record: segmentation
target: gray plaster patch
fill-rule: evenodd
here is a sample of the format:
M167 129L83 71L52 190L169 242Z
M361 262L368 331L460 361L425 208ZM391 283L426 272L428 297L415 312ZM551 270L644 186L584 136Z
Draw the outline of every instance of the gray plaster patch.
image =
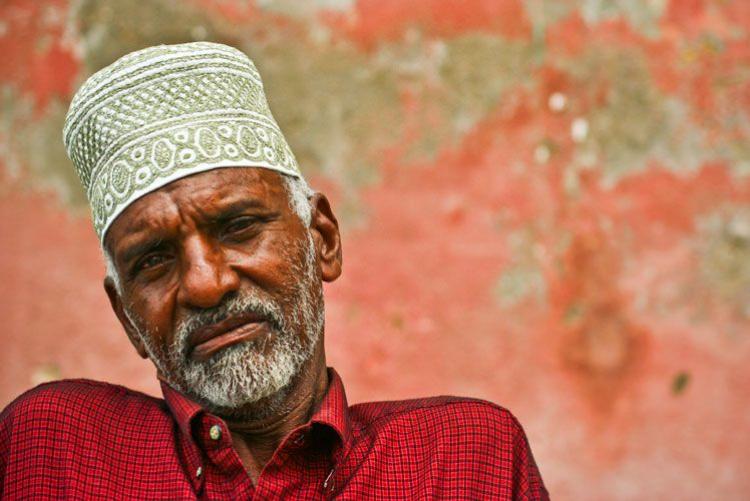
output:
M746 318L750 318L750 207L736 205L717 212L700 220L698 224L699 231L698 238L701 261L701 271L705 281L716 295L725 303L733 307L736 312Z
M345 11L350 10L355 3L355 0L307 0L303 2L296 0L257 0L256 5L261 8L271 12L275 12L295 17L313 17L322 11Z
M52 189L60 195L62 202L79 208L86 206L86 198L74 169L64 150L61 137L62 126L67 106L54 99L40 115L35 114L31 98L21 97L12 87L2 86L0 90L0 137L4 138L2 157L6 167L11 175L20 176L25 172L30 173L34 182L41 190Z
M659 20L667 5L667 0L579 0L578 5L583 18L590 24L598 23L603 21L624 18L636 30L647 36L654 36L658 34Z
M502 308L509 309L521 304L526 301L533 301L537 303L542 303L546 297L547 289L546 281L536 254L541 250L536 243L534 234L537 229L527 228L513 232L508 235L508 244L511 249L511 262L503 271L494 285L493 293Z
M715 155L706 145L705 132L690 119L687 108L679 101L662 93L653 83L643 55L633 50L610 47L592 47L580 57L561 60L559 64L575 81L578 97L591 99L605 87L604 101L590 110L587 115L579 118L586 120L586 134L578 138L574 159L577 166L586 168L597 162L602 166L604 183L614 184L623 176L643 170L653 161L675 171L693 171Z

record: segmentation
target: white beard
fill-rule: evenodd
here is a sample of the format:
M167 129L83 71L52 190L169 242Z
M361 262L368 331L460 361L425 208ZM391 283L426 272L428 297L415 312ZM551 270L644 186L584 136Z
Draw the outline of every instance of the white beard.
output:
M308 232L307 247L304 251L304 263L293 271L301 278L283 298L288 311L285 317L283 305L256 292L245 292L232 297L216 307L193 314L177 326L174 339L166 353L157 347L143 325L127 312L141 339L150 358L170 384L180 391L201 401L210 410L218 414L231 415L233 409L239 409L266 397L275 396L261 414L265 415L277 411L273 407L281 403L285 389L313 353L323 328L324 312L322 293L314 294L311 284L318 280L315 265L315 249L312 237ZM189 335L197 329L243 313L261 314L267 321L272 333L254 341L242 343L223 349L205 361L196 361L189 357L187 341Z

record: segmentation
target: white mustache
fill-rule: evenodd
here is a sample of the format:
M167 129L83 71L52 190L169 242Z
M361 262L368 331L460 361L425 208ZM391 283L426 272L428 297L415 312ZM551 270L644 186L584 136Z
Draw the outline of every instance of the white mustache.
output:
M260 316L269 323L272 328L277 331L284 331L284 322L280 307L272 300L260 298L256 295L251 293L241 293L227 298L218 306L209 309L191 313L189 317L179 323L176 329L175 341L180 352L187 353L187 340L192 333L202 328L213 325L234 316L245 314L251 314Z

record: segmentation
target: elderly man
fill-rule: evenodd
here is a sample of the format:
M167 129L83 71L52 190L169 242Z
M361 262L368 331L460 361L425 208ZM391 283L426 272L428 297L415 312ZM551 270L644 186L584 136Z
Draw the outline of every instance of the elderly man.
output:
M92 76L74 96L66 121L63 140L88 195L108 267L104 285L113 309L138 354L153 361L163 389L163 400L104 383L76 379L42 385L26 393L4 410L0 423L0 496L4 499L28 498L167 499L368 498L537 499L548 497L521 427L508 411L485 401L447 397L348 406L340 377L325 363L323 281L334 281L342 272L342 254L338 223L326 197L309 189L267 105L260 77L250 59L235 49L210 42L148 48L128 55Z

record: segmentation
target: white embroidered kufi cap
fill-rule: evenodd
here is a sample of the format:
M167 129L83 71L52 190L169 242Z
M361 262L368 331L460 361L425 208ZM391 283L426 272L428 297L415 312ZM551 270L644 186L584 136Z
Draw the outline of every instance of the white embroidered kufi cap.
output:
M91 76L76 93L69 108L63 132L65 146L86 191L91 206L94 226L101 241L115 218L136 199L177 179L199 172L222 167L263 167L301 178L296 160L269 109L260 76L251 60L237 49L216 43L197 42L184 44L156 46L128 54Z

